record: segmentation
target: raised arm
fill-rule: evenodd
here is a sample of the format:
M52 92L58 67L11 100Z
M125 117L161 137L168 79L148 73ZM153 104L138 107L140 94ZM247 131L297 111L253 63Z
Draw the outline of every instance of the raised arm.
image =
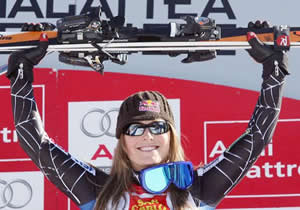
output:
M20 145L32 160L52 183L53 183L79 206L92 202L96 197L100 188L105 182L108 175L84 163L79 161L66 152L52 141L48 136L43 127L34 96L34 92L32 87L33 77L33 67L45 56L48 45L47 37L43 35L40 42L39 47L20 52L16 52L11 55L9 59L8 70L7 76L11 82L11 96L14 121Z
M238 139L219 157L204 167L197 170L197 176L191 192L201 201L210 206L215 207L238 183L245 175L257 159L262 151L272 138L278 119L280 111L282 98L282 90L284 83L284 77L288 74L287 67L287 55L283 52L279 51L275 51L259 42L254 33L248 33L248 39L252 49L248 52L256 61L263 64L263 82L261 88L260 95L254 111L245 133Z

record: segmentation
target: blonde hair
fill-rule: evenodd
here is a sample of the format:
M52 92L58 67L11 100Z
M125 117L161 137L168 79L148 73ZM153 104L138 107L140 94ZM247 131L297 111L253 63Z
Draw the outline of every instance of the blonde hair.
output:
M126 153L124 135L122 134L116 148L113 162L109 179L108 180L99 194L96 201L95 210L106 210L110 201L113 207L117 205L126 192L130 191L130 189L133 183L132 173L132 169L130 161ZM176 129L171 125L170 134L170 150L166 162L183 161L185 160L185 154L175 130ZM175 187L170 186L169 191L171 196L171 200L175 210L183 209L186 204L189 194L187 190L181 190Z

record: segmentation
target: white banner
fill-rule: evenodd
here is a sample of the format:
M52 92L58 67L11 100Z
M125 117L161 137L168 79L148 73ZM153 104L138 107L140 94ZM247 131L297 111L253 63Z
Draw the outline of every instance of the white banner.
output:
M9 210L14 209L23 210L44 209L44 175L40 172L2 172L0 175L0 192L1 194L0 209Z

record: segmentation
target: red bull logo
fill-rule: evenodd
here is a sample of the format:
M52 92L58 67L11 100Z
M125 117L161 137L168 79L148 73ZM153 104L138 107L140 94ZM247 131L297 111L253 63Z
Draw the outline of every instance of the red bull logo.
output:
M150 100L143 100L145 101L141 101L139 105L139 111L145 111L158 112L159 114L160 110L159 102Z

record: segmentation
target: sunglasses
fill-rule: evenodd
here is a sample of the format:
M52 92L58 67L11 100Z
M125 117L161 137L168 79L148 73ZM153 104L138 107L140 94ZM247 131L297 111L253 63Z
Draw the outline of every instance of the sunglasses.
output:
M152 167L146 168L140 171L137 177L142 187L148 192L154 194L159 194L165 191L169 186L172 182L177 188L184 190L188 188L192 185L193 181L193 166L191 162L181 161L173 162L159 165Z
M131 136L139 136L143 135L147 127L149 130L152 134L157 135L163 134L169 131L170 127L168 123L163 121L157 121L149 124L133 123L127 126L125 130L124 134Z

